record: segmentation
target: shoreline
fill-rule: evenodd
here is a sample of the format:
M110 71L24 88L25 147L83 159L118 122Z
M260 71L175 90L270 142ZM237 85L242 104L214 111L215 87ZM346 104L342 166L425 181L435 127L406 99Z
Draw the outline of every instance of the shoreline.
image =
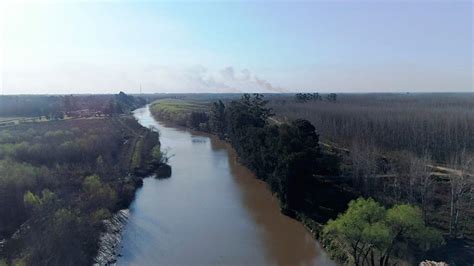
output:
M101 235L99 241L99 248L97 254L94 258L94 265L108 265L115 264L117 260L120 256L119 252L121 245L123 233L124 228L128 220L130 213L129 209L122 209L113 215L113 217L104 221L105 229Z
M147 155L141 162L139 167L131 167L129 176L127 177L134 186L133 195L125 199L123 203L117 211L113 213L112 217L103 221L104 231L100 234L97 252L93 258L93 265L114 265L120 256L119 252L121 245L123 235L123 231L130 215L129 207L135 199L136 194L139 188L143 187L143 179L152 177L157 179L170 177L171 173L171 167L167 164L154 162L150 155ZM139 138L146 139L149 134L156 134L157 132L151 129L142 126L145 134L140 136ZM132 153L134 153L139 145L136 142L133 148L132 146ZM145 108L147 107L145 106L136 109ZM144 150L142 146L140 153ZM135 116L131 115L135 120L136 120ZM159 138L158 134L158 143L160 143ZM162 170L166 168L166 172Z
M301 213L294 210L286 210L282 208L279 202L280 213L302 224L310 233L319 244L322 249L326 252L324 245L323 246L321 235L320 235L323 224L320 223ZM220 140L224 142L237 154L233 146L226 139L221 139L218 135L208 132L196 129L190 128L189 126L185 126L181 125L170 119L160 117L153 113L150 108L153 118L161 122L166 126L180 129L206 136L218 138ZM253 171L249 169L255 176L256 180L260 180ZM240 160L240 156L236 155L239 160ZM265 181L261 181L263 182L268 185ZM247 168L245 164L242 165Z

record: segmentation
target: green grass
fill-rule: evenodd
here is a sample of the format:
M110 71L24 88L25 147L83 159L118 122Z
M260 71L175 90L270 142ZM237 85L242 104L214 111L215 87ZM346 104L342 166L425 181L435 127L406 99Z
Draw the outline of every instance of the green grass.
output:
M133 156L132 154L131 168L134 169L139 168L141 164L141 159L143 144L143 140L144 139L140 138L136 141L136 143L134 147Z
M210 103L202 101L194 101L175 99L161 99L151 104L150 110L155 117L162 120L170 121L178 125L182 126L186 126L190 116L192 112L208 112L210 109Z
M209 104L206 102L199 102L187 101L175 99L163 99L154 102L151 107L154 111L159 112L174 113L172 114L183 113L200 112L204 112L209 110Z

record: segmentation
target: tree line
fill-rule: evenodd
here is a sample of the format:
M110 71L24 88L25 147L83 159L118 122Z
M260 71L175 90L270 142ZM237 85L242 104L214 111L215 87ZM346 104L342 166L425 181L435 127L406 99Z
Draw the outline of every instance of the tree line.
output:
M77 111L84 110L88 110L88 115L95 114L108 115L108 116L127 113L132 110L144 105L147 100L141 97L136 97L120 92L119 94L111 95L46 95L6 96L0 96L0 117L45 117L48 119L62 119L66 116L77 116Z
M295 93L295 98L296 102L303 103L313 101L311 102L323 101L324 99L322 95L318 93L297 93L296 95ZM330 93L325 96L326 101L331 102L337 102L337 94L334 93Z

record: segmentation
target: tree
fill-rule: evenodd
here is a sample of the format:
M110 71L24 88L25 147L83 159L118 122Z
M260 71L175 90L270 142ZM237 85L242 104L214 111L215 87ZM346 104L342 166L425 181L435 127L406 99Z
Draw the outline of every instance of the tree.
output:
M396 205L388 210L372 199L366 199L360 198L350 202L347 211L339 216L336 220L330 220L323 228L324 240L328 246L328 250L336 259L356 265L376 265L376 260L380 266L389 265L391 257L395 249L401 245L410 243L415 245L422 249L426 250L442 243L443 241L441 234L432 228L425 226L419 209L410 205Z
M408 188L409 194L409 199L411 203L415 204L419 202L421 210L423 215L423 218L425 221L428 205L432 196L432 192L434 183L434 179L432 177L431 165L432 165L431 157L426 153L421 157L411 156L411 161L409 169L409 184Z
M377 149L375 145L368 143L364 143L354 142L351 147L350 156L351 161L352 165L352 175L354 179L356 186L362 189L363 194L368 195L374 193L377 170L377 158L379 157Z
M297 93L295 96L296 101L299 102L303 103L308 101L308 97L307 96L305 93Z
M65 95L63 99L63 105L64 111L68 114L73 111L76 110L77 110L77 102L74 96L72 95Z
M84 180L82 185L87 197L86 201L88 202L84 203L86 209L97 209L103 207L110 209L116 204L117 197L116 193L108 184L104 184L99 176L95 175L90 175L92 176L87 176Z
M24 202L24 193L38 186L38 178L43 173L37 168L25 163L19 163L9 159L7 160L0 160L0 235L13 230L27 219L27 211Z
M433 228L425 226L420 209L408 204L400 204L393 207L387 211L384 223L390 228L390 236L388 244L380 259L381 265L388 265L390 257L397 244L402 243L412 243L425 250L435 247L443 243L443 240L441 234Z
M321 101L322 99L321 95L318 93L313 93L312 95L312 99L315 101Z
M188 125L190 127L194 129L204 129L202 125L208 122L209 120L209 119L208 115L204 112L196 112L194 111L189 114Z
M281 191L276 191L280 194L283 207L293 210L298 210L302 207L304 200L304 193L306 180L312 177L320 165L318 160L321 156L319 148L319 137L316 133L315 128L309 121L300 119L292 122L290 126L282 126L280 130L280 137L278 151L272 151L278 154L278 160L280 163L279 171L284 170L280 173Z
M54 203L57 198L56 194L47 189L45 189L41 192L41 196L39 196L30 191L27 191L24 195L24 203L28 209L29 209L34 212L37 211L41 216L41 212L46 212L45 208L52 207Z
M466 212L470 208L474 195L474 156L468 154L463 150L457 158L453 158L451 162L451 167L453 170L449 172L450 195L450 219L449 230L451 237L458 237L458 233L460 222L463 219Z
M216 133L222 138L225 131L226 108L224 104L220 99L218 102L214 102L211 108L211 111L209 121L211 131Z
M321 95L318 93L297 93L295 96L296 102L304 103L310 101L321 101L322 99Z
M90 232L86 232L86 222L81 219L77 210L71 209L60 208L53 213L47 220L48 223L42 225L42 231L36 232L39 238L35 244L37 248L33 250L32 260L41 258L43 264L52 265L75 265L80 264L84 265L89 264L89 258L86 254L86 250L94 248L96 244L86 238Z
M371 199L366 199L360 198L350 202L347 211L339 216L336 220L330 220L324 228L323 233L329 241L330 247L333 253L338 253L343 252L338 257L345 256L352 263L357 266L363 264L369 251L375 247L375 243L380 243L384 245L388 242L388 229L380 222L385 215L385 209L378 203Z
M169 159L169 158L165 149L164 153L161 149L161 145L160 144L156 144L151 151L151 154L154 161L161 164L167 164Z
M333 93L331 93L326 96L327 101L332 102L336 102L337 100L337 94Z
M30 208L36 208L41 205L41 199L33 193L31 191L27 191L24 196L24 203Z

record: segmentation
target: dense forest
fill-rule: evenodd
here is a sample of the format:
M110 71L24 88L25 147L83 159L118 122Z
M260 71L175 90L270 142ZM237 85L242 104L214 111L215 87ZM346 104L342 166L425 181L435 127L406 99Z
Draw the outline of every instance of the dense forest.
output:
M447 242L452 246L451 240L466 237L471 238L473 234L471 199L473 195L473 164L472 155L465 148L449 161L452 168L438 166L436 160L426 152L421 155L415 153L394 152L388 157L373 145L364 145L348 150L332 144L320 143L318 133L319 124L314 124L302 119L289 119L282 123L272 117L274 110L281 110L289 99L281 96L270 96L273 105L268 105L261 95L245 95L239 100L218 101L212 104L205 101L160 100L150 108L158 118L167 119L192 128L211 132L230 142L239 155L240 160L253 171L261 179L268 183L270 188L280 199L283 212L299 219L317 232L321 232L321 225L345 211L350 200L360 196L374 198L384 205L406 213L411 217L410 222L422 229L416 239L395 234L393 239L383 238L391 243L389 252L386 245L376 250L363 248L364 252L378 254L380 265L386 265L394 256L409 260L424 258L423 251L441 245L443 241L439 233L428 225L435 227L444 232ZM308 105L310 100L316 104L330 104L337 105L342 97L334 95L323 98L312 94L308 100L297 100L294 104ZM395 221L381 217L395 211L376 211L380 220L377 224L378 233L394 232ZM448 258L446 252L441 249L433 256L439 259L457 260L461 265L473 257L466 254L465 258ZM336 251L335 258L348 261L361 260L358 256L351 256L350 252L342 255ZM276 101L281 101L281 109L266 106L274 106ZM337 242L342 238L329 238L325 233L324 238ZM362 216L360 228L368 225ZM370 202L361 207L364 209L371 206ZM360 264L369 263L368 256ZM344 238L344 231L336 231ZM391 254L380 254L380 249ZM336 232L331 228L324 231ZM336 246L326 242L326 246ZM372 235L376 240L378 235Z
M428 153L433 160L446 163L462 151L474 152L474 94L341 94L332 99L329 95L323 96L317 94L275 95L270 98L269 105L279 118L288 120L303 118L312 122L317 128L324 140L333 142L350 149L361 145L373 147L383 152L408 151L420 156Z
M129 116L115 117L92 117L76 119L55 120L7 126L0 130L0 239L4 239L0 247L0 264L29 265L90 265L97 250L99 236L104 228L103 220L108 218L119 209L127 208L134 196L136 188L141 185L141 177L151 172L162 163L164 159L159 151L160 145L157 133L142 127L136 120ZM120 94L101 102L103 106L114 105L122 105L118 115L135 107L136 101L133 97ZM25 107L24 112L31 109Z

